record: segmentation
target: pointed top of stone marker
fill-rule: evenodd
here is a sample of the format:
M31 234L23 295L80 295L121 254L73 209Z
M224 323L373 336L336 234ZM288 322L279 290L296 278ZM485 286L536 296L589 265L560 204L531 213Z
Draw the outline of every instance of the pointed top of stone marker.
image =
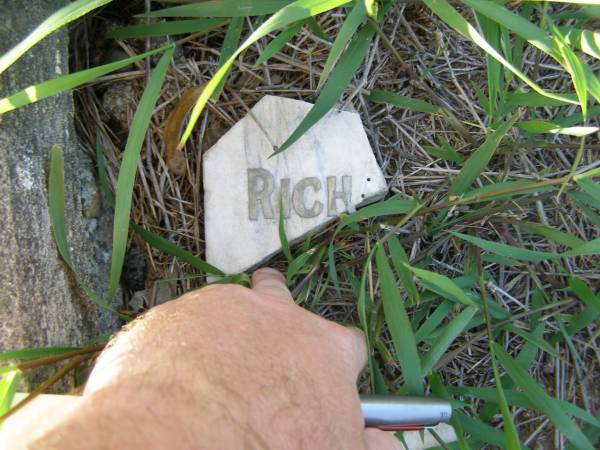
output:
M295 242L320 229L344 212L352 212L356 208L380 199L387 193L387 185L374 156L358 113L334 110L329 113L288 149L272 157L274 148L285 141L314 105L303 101L268 95L260 100L245 117L233 126L203 157L206 257L208 262L229 274L245 271L262 263L281 250L278 228L281 207L285 220L285 229L289 242Z

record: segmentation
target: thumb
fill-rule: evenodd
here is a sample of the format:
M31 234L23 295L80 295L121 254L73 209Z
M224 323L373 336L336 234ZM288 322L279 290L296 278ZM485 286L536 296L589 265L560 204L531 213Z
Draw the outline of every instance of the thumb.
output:
M280 272L275 269L269 268L263 268L254 272L252 276L252 290L260 295L279 300L289 302L293 302L292 296L287 286L285 278Z

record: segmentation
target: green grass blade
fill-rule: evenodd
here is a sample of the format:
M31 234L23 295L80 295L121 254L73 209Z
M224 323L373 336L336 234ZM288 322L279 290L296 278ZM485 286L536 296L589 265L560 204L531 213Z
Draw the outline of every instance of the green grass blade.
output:
M528 18L513 13L498 3L485 0L463 0L464 3L470 6L478 12L485 15L491 19L497 21L504 26L525 39L532 45L549 55L566 68L565 64L564 57L559 48L559 44L556 39L552 39L546 32L528 20ZM582 61L578 60L584 73L589 90L596 100L600 101L600 82L591 69ZM511 71L538 93L552 98L570 100L562 95L552 94L544 91L521 73L516 72L503 63ZM462 31L455 28L464 35L468 37L465 33L469 33L469 29L465 28L465 24L460 22L456 16L452 15L452 11L457 14L455 10L449 11L444 7L444 11L449 13L454 21L456 26L462 26ZM480 45L485 51L489 50ZM429 1L439 1L437 0L426 0Z
M483 144L468 158L460 172L453 181L449 192L449 196L459 196L465 193L466 191L475 180L485 169L502 139L518 120L518 116L516 116L499 126L493 133L488 136Z
M542 389L524 369L499 345L495 343L491 344L498 359L508 374L521 389L523 394L535 405L537 409L545 414L548 418L569 440L574 445L580 449L586 449L593 450L593 445L576 425L570 420L561 406Z
M388 245L391 258L400 281L413 305L419 303L419 294L416 286L414 282L412 272L406 267L409 263L408 257L399 241L395 236L391 236L388 240Z
M341 219L341 223L346 226L365 220L376 217L381 217L393 215L405 214L410 212L417 206L417 202L414 200L403 200L396 197L391 198L362 208L354 213L345 216Z
M523 195L531 193L537 193L546 192L558 189L558 186L540 186L538 181L522 180L524 181L510 181L485 185L479 188L464 193L461 198L461 203L472 203L482 201L502 200L513 197L517 195Z
M582 180L577 180L577 184L587 193L594 198L598 205L600 205L600 185L595 183L588 179L580 179Z
M143 228L130 220L130 225L136 234L143 240L156 249L179 259L187 263L199 271L218 276L222 276L226 275L222 271L182 248L174 244L168 240L158 235ZM98 176L101 189L105 199L111 206L114 210L115 204L114 195L109 184L106 172L104 157L101 147L101 143L98 135L96 145L96 159L98 167Z
M572 45L587 54L600 60L600 33L594 31L578 29L570 27L559 27L560 32L563 34L565 40L568 44Z
M507 450L520 450L521 446L519 440L518 435L510 409L509 409L498 368L495 354L493 349L490 349L491 355L493 372L499 400L500 410L503 417L504 435Z
M423 0L423 3L427 6L447 24L456 31L473 42L501 63L505 68L509 70L535 91L542 95L552 98L559 99L572 103L573 102L561 95L548 92L543 89L524 74L521 70L514 66L508 61L486 41L472 25L468 22L445 0ZM480 12L474 5L485 2L482 0L478 1L468 0L462 0L467 4ZM496 4L493 2L485 1L488 4Z
M352 40L346 52L342 55L323 88L315 104L297 127L283 144L279 148L276 153L283 151L288 148L294 143L333 108L354 76L360 65L366 56L370 44L375 32L370 26L365 26Z
M578 137L586 136L600 131L600 127L588 126L581 126L561 127L560 125L544 120L535 119L533 120L521 121L515 126L531 134L540 133L544 133L568 135Z
M578 97L584 121L587 119L587 104L588 100L587 95L587 77L582 63L568 45L566 41L556 26L552 23L550 18L546 17L551 25L551 30L556 38L555 41L562 57L563 66L570 75Z
M21 372L18 370L14 370L2 374L0 380L0 416L6 413L11 408L15 393L21 377ZM0 422L0 430L2 426L2 422Z
M595 19L600 16L600 6L589 6L580 8L574 11L566 11L552 15L552 19L557 20L574 19L580 21L584 21Z
M464 157L459 153L445 140L444 140L441 148L430 146L423 146L426 152L432 156L454 162L461 165L464 161Z
M137 163L154 108L159 95L174 51L173 47L166 50L156 67L153 71L134 115L120 168L116 187L111 270L107 299L113 299L119 284L126 250L133 189L137 168Z
M312 30L315 35L316 36L324 40L324 41L331 42L331 40L329 36L328 36L320 25L313 16L306 18L306 20L307 26Z
M486 113L491 117L495 116L497 108L496 107L498 96L500 92L502 77L502 67L500 63L490 55L486 54L486 60L487 68L488 102L485 106ZM496 22L476 12L476 17L484 37L496 51L501 52L500 37L500 28Z
M425 322L421 326L415 333L415 338L417 343L423 342L429 336L437 329L440 323L449 315L453 308L453 302L446 300L441 303L427 318Z
M569 283L569 287L586 306L588 308L596 313L600 315L600 297L595 295L586 283L576 278L570 278Z
M388 91L373 89L369 95L364 98L367 100L376 103L386 104L395 106L415 112L433 113L437 113L441 110L436 106L424 101L392 93Z
M535 92L509 92L506 97L506 102L516 106L539 107L561 106L569 104L569 103L563 100L550 98L546 97ZM578 100L576 94L563 94L564 97L569 98L572 103Z
M483 388L458 386L448 389L452 394L471 396L488 402L499 403L499 399L497 390L493 388ZM584 421L592 425L600 427L600 421L588 412L566 401L558 400L554 400L564 409L566 413ZM504 391L507 402L510 405L528 409L537 410L535 405L525 396L519 391L511 389L512 390L505 389Z
M382 246L378 245L375 251L376 264L381 286L381 295L385 317L399 363L402 369L404 380L410 394L415 395L423 395L423 389L420 360L411 324L403 303L386 255Z
M408 267L418 278L421 284L427 289L438 294L442 297L467 306L476 307L476 303L455 283L449 278L443 275L414 267L408 265Z
M80 285L88 297L99 307L105 310L118 315L122 320L130 320L128 316L119 313L82 282L71 257L67 238L65 220L64 165L64 158L62 146L55 145L51 148L50 157L50 170L48 180L48 200L52 231L59 253L67 265L73 272Z
M257 16L275 13L289 4L293 1L291 0L207 0L187 5L183 5L159 10L144 14L141 14L136 17L223 17L227 18L232 17L238 17Z
M141 24L120 28L107 33L106 37L119 39L132 38L157 37L169 35L174 35L192 33L206 33L227 24L227 20L219 19L194 19L190 20L173 21L148 24Z
M432 393L439 398L450 400L450 397L439 376L435 373L431 373L428 377L428 381L431 387ZM453 412L452 417L451 415L450 423L454 429L457 439L457 445L460 450L472 450L468 443L464 436L463 428L461 424L457 418L455 413Z
M234 53L239 44L240 39L244 23L244 17L233 17L231 20L223 42L219 59L219 67L223 67ZM231 66L228 71L224 73L219 83L212 94L211 97L213 101L217 101L220 96L229 73Z
M426 376L428 372L432 369L435 364L444 354L457 337L463 332L477 311L477 307L468 307L448 323L442 330L435 342L423 357L421 370L422 372L422 376Z
M547 353L556 358L560 358L560 356L556 350L552 346L542 339L537 337L533 334L529 332L515 326L511 324L509 324L502 326L502 330L510 332L522 337L522 338L531 343L543 351Z
M247 38L243 43L219 69L206 85L190 114L188 124L182 135L179 145L182 148L190 136L195 125L206 104L223 79L229 71L236 58L256 41L279 29L283 28L293 23L330 10L347 3L347 0L297 0L281 9L268 19ZM230 10L228 16L232 15Z
M254 65L255 67L265 62L275 54L281 50L297 33L301 28L304 23L304 19L292 25L285 30L279 33L265 48L260 54L257 60Z
M91 11L111 2L113 0L77 0L63 7L51 15L39 25L24 39L0 58L0 74L4 71L17 60L27 51L50 34L65 25L75 20Z
M174 244L170 241L156 234L151 232L132 222L130 222L131 227L137 235L154 248L175 257L180 260L185 262L199 271L216 276L222 276L226 275L222 271L189 252Z
M336 38L330 50L318 83L317 90L320 90L329 76L335 64L336 64L352 37L367 17L367 8L364 0L358 0L354 5L340 29Z
M71 352L79 349L82 347L47 347L45 348L30 348L12 351L8 351L0 353L0 361L16 360L25 361L40 358L59 355Z
M23 90L6 98L0 99L0 115L28 104L34 103L48 97L82 85L104 75L122 68L141 60L151 55L164 51L166 47L162 47L139 55L115 62L63 76L34 85L30 86Z
M522 261L534 262L538 262L566 257L593 255L600 253L600 238L589 241L567 252L561 253L554 253L534 251L501 243L489 241L473 236L466 235L461 233L453 233L454 235L483 249L493 253Z
M291 251L285 229L285 224L284 209L280 204L279 213L278 230L280 242L282 246L282 251L288 262L290 262L294 259Z
M521 228L529 232L540 235L559 244L567 246L571 248L575 248L583 245L585 241L576 237L560 231L548 226L539 224L529 223L521 224Z

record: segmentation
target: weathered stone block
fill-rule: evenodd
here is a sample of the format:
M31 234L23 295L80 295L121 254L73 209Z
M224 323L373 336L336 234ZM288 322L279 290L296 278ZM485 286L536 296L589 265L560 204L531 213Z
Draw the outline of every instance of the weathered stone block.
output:
M297 241L329 223L342 213L381 198L387 191L387 185L374 157L358 113L333 110L290 148L272 157L273 146L281 144L297 126L312 107L311 103L274 96L265 96L252 108L251 113L236 124L205 154L203 159L206 250L207 261L228 273L236 273L254 267L281 250L278 228L281 207L285 222L286 235L290 241Z

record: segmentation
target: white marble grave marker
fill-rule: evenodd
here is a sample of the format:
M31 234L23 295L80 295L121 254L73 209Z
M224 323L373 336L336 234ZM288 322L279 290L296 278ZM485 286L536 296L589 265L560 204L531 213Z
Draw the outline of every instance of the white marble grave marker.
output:
M280 204L284 212L286 235L290 241L297 241L327 224L340 214L379 199L387 193L387 185L373 154L358 113L333 110L287 150L270 158L274 145L280 145L291 134L313 105L306 102L274 96L265 96L252 108L252 112L237 123L203 156L206 257L208 262L229 274L245 271L263 262L281 249L278 231Z

